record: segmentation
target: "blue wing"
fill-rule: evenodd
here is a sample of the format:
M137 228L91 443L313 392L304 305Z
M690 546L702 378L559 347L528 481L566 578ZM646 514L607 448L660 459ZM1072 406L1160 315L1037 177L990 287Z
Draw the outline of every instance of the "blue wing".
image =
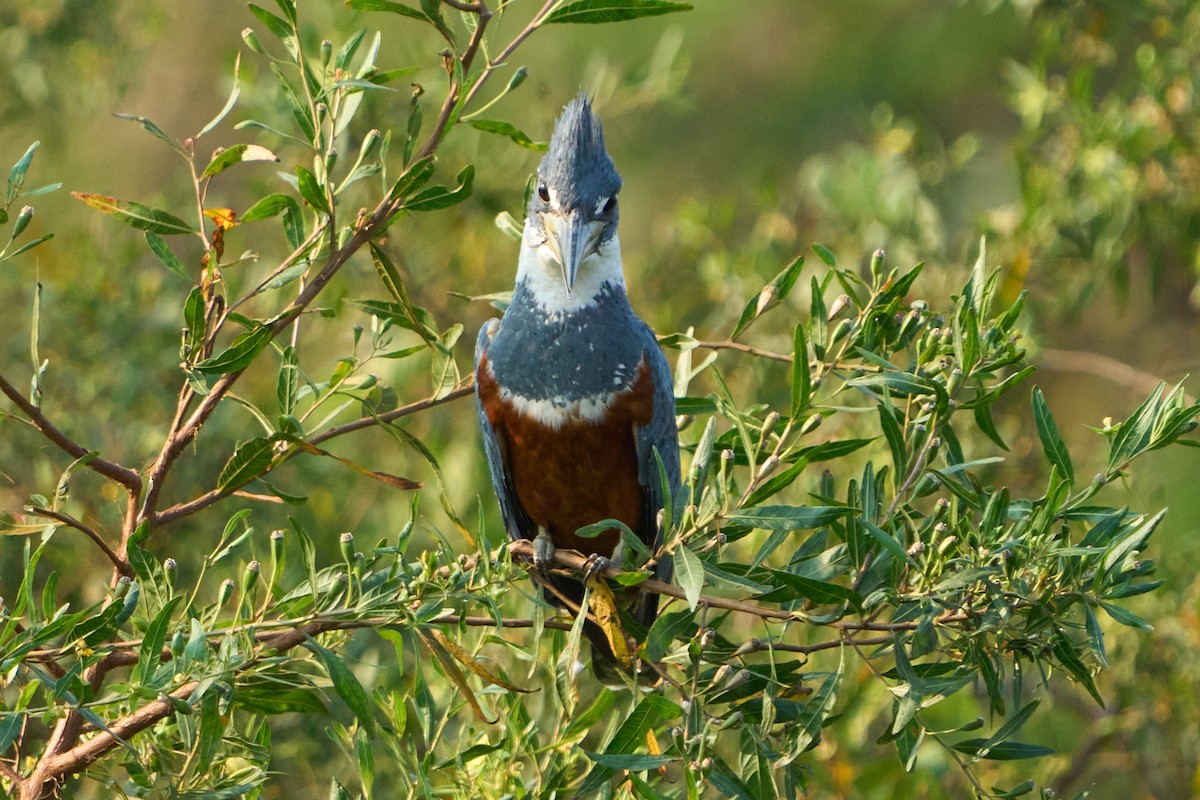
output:
M476 395L477 409L491 478L499 504L506 529L512 539L532 538L531 524L522 525L524 513L516 499L515 491L510 482L505 469L505 458L501 444L490 422L478 393L478 378ZM475 369L478 376L479 366L500 323L498 319L493 318L483 325L477 339L475 351Z
M662 543L663 532L657 523L658 511L672 498L664 497L655 451L661 460L667 476L667 483L672 495L676 494L681 482L678 434L675 417L674 381L668 362L653 333L645 324L640 325L644 346L644 354L649 363L654 389L652 419L647 425L636 426L635 431L639 463L639 482L642 487L643 532L654 532L654 540L646 542L655 551ZM653 621L657 606L657 595L649 593L643 595L646 604L637 615L648 625ZM665 556L657 563L656 578L669 582L672 572L672 560Z

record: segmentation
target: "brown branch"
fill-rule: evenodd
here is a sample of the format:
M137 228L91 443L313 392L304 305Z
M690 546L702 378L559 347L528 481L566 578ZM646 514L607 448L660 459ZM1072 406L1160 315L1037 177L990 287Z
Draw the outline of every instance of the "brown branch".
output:
M714 350L733 350L768 359L789 363L793 360L791 356L761 349L738 342L728 341L696 341L695 346L699 348Z
M806 615L799 612L776 609L744 601L702 595L697 602L697 607L717 608L749 614L764 619L811 622ZM841 630L897 631L916 629L919 621L883 622L838 620L823 626ZM573 551L559 549L554 552L554 560L558 564L579 573L592 566L587 557ZM637 585L641 590L686 600L686 595L680 587L654 579L648 579ZM516 557L531 561L533 556L533 546L530 540L515 540L508 544L508 551ZM965 621L973 616L970 612L947 612L934 619L935 624L943 624ZM624 574L623 570L613 567L607 567L601 571L605 576L614 578Z
M127 560L119 556L108 544L98 532L70 515L50 509L34 506L27 507L28 512L36 516L46 517L83 532L96 544L113 564L119 574L130 578L134 578L134 572Z
M43 413L40 408L33 404L18 390L2 376L0 376L0 391L29 418L30 422L50 441L73 458L81 458L91 452L73 440L53 424ZM142 483L139 474L133 470L97 456L87 464L89 468L124 486L134 493L140 492Z
M408 404L385 413L361 418L332 428L307 440L308 444L317 445L332 438L379 424L385 424L397 419L473 394L473 378L465 386L458 388L439 398L428 398ZM197 512L233 494L246 494L231 486L212 490L191 500L174 505L154 515L154 526L164 525ZM300 447L292 447L283 454L278 462L272 465L271 470L305 450ZM277 498L253 495L251 499L272 501Z
M4 761L0 759L0 776L12 783L14 790L20 783L23 777L18 773Z
M1060 372L1075 372L1089 374L1106 379L1114 383L1132 388L1144 394L1148 394L1154 391L1162 381L1158 376L1131 366L1108 356L1094 352L1041 348L1033 356L1034 362L1048 369ZM1187 403L1191 404L1197 401L1190 395L1185 395Z

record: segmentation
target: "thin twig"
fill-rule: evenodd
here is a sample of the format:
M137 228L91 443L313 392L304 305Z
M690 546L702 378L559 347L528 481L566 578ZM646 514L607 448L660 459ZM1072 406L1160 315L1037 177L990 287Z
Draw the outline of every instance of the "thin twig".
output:
M467 396L473 392L473 378L467 384L441 397L423 399L382 414L364 417L329 429L308 439L307 443L314 446L335 437L380 424L385 424L406 416ZM228 486L211 490L191 500L177 504L154 515L154 526L164 525L195 513L230 495L241 493L234 487ZM286 451L271 468L273 469L304 450L300 447L293 447ZM251 498L272 501L277 498L254 496Z
M1 375L0 377L0 391L10 399L29 419L34 426L50 441L72 457L78 459L92 452L74 441L53 424L43 413L40 408L29 402L27 398ZM139 492L141 488L141 477L133 470L97 456L87 464L89 468L128 488L132 492Z
M1094 375L1118 384L1132 388L1144 394L1148 394L1154 391L1162 381L1158 376L1099 353L1048 348L1039 348L1033 356L1033 361L1040 366L1059 372L1076 372ZM1185 397L1187 404L1193 404L1197 399L1186 393Z
M28 512L34 515L50 518L84 533L98 546L122 576L133 578L134 572L127 560L123 559L113 550L99 533L89 526L68 514L50 509L36 506L27 507Z
M695 347L713 350L721 350L725 349L737 351L764 358L789 363L793 362L792 356L765 350L738 342L728 341L695 341Z

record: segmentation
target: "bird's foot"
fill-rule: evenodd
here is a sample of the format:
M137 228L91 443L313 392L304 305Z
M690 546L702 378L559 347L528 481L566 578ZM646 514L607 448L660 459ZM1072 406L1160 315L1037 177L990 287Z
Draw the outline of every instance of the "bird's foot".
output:
M613 565L612 560L609 558L600 554L592 554L587 557L583 566L583 571L585 579L589 581L602 574L605 570Z
M546 573L553 567L555 548L553 540L545 527L539 526L537 534L533 541L532 554L533 565L539 572Z

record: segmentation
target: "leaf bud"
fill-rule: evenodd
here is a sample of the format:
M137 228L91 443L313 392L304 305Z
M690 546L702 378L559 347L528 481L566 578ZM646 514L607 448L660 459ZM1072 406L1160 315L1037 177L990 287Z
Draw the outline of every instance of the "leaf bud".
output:
M327 39L321 41L319 50L321 62L323 67L327 67L332 57L332 42Z
M527 67L521 65L514 73L510 79L505 92L515 89L525 81L529 73Z
M371 157L375 153L379 146L381 139L381 135L379 129L371 129L364 138L360 147L359 158L361 160Z
M280 529L276 529L270 535L270 543L272 562L276 564L280 563L284 553L284 531Z
M219 588L218 597L218 607L223 607L228 601L232 595L235 588L234 582L230 579L224 580Z
M823 423L823 416L819 413L811 416L805 420L800 429L800 436L806 435L817 429Z
M252 51L261 55L265 55L265 50L257 34L253 29L247 27L242 30L242 38L247 45Z
M827 313L827 320L831 321L837 317L846 306L850 303L850 296L844 293L837 296L832 303Z
M342 557L345 562L349 563L353 560L354 546L354 537L352 533L348 532L343 532L339 539L339 545Z
M884 249L876 249L872 255L870 263L870 273L877 282L881 274L886 255Z
M249 593L253 588L257 582L261 572L261 566L259 560L252 560L247 565L242 575L241 588L242 595Z
M15 221L10 239L16 239L26 228L33 217L34 211L32 206L26 205L20 211Z

